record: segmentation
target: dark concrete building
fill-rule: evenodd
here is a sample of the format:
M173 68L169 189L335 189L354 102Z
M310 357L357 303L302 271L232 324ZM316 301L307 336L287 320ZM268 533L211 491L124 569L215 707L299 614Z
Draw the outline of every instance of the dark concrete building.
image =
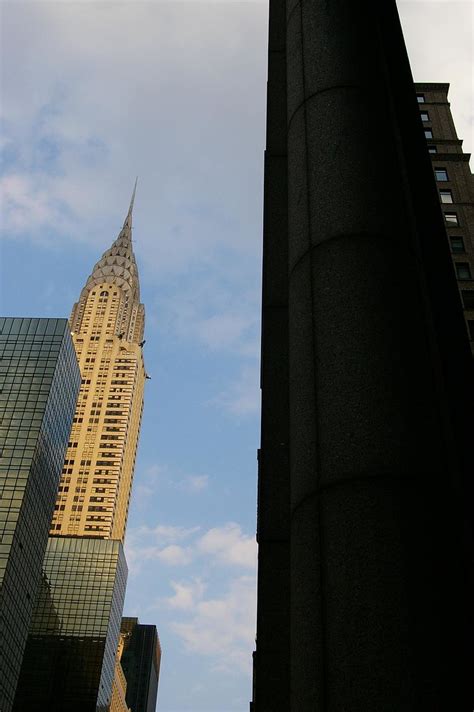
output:
M133 712L155 712L158 688L161 657L161 648L156 626L140 624L137 618L122 617L121 634L123 645L121 656L121 665L127 682L126 693L126 703Z
M0 709L4 712L11 710L35 600L41 581L41 569L62 466L79 389L80 377L67 319L0 318Z
M58 537L49 539L43 566L43 581L34 609L13 709L18 712L30 711L108 712L114 672L115 656L125 593L127 569L121 541L79 537Z
M469 166L470 154L463 153L462 140L458 139L448 99L449 84L425 83L416 83L415 88L428 149L431 158L441 206L444 216L449 245L463 305L467 331L471 344L471 348L474 354L474 179Z
M257 712L425 712L473 709L472 445L474 391L472 357L442 212L439 202L441 185L435 183L395 1L270 0L269 54L265 170L262 327L262 424L258 494L259 575L253 709ZM439 168L460 176L440 150ZM465 212L453 183L453 212Z

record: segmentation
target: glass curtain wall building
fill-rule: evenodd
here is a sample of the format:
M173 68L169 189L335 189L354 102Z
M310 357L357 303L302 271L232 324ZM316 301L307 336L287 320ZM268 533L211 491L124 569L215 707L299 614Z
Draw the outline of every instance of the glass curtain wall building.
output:
M15 703L14 710L46 710L59 712L66 709L70 712L89 710L107 711L114 672L115 642L118 636L126 582L126 565L121 544L118 540L102 540L94 538L50 537L44 561L42 586L36 602Z
M11 710L34 604L41 578L41 568L48 539L48 533L80 383L80 376L67 319L0 318L0 709L4 712Z

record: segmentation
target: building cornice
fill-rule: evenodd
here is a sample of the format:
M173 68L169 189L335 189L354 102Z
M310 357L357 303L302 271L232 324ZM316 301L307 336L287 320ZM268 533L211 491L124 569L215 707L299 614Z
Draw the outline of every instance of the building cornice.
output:
M448 92L450 85L449 83L414 83L415 90L431 91L429 90L436 91L444 91Z

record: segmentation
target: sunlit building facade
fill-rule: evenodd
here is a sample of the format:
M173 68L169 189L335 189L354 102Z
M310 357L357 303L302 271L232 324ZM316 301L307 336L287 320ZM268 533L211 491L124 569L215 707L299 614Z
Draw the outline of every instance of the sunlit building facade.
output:
M81 374L81 385L50 528L50 537L44 562L42 595L37 600L15 702L15 710L63 710L89 712L109 710L125 590L127 570L123 547L143 405L144 384L146 377L142 353L144 325L144 307L141 303L138 274L132 243L132 216L135 189L126 218L118 237L95 265L72 311L70 328Z
M144 327L144 305L140 303L139 277L132 245L132 215L134 195L122 229L117 239L96 264L72 311L70 324L82 377L82 383L50 532L51 536L92 536L124 540L143 404L145 373L142 351Z

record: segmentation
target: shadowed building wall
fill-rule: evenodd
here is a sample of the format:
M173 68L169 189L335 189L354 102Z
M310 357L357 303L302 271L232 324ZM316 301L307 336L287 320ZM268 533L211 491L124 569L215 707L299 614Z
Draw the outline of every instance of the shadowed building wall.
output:
M47 535L77 396L80 378L67 320L62 319L0 318L0 709L4 712L11 710L35 599L41 580L41 564L47 543Z
M258 542L259 568L254 707L258 712L387 711L472 709L472 583L472 404L474 400L472 360L444 225L395 3L308 0L270 1L269 77L265 190L262 361L262 446L259 458Z
M127 682L126 693L126 702L133 712L155 712L158 688L161 657L161 648L156 626L140 624L137 618L123 617L121 627L121 638L123 642L123 647L121 657L121 665Z

